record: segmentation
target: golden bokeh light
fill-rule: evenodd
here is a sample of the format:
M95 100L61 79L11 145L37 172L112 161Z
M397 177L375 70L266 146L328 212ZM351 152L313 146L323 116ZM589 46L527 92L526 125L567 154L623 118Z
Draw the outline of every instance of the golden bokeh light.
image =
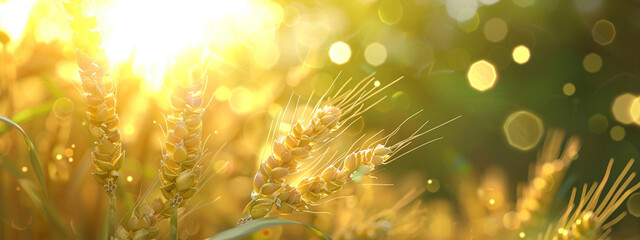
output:
M462 21L458 21L458 27L463 31L469 33L474 31L478 28L480 21L479 15L474 11L468 8L467 9L463 9L461 13L459 13L463 15L468 14L472 14L474 15L470 18L466 20Z
M392 25L397 23L401 20L403 13L403 5L401 1L395 0L382 0L379 5L378 12L379 17L382 22L388 25Z
M69 148L66 148L64 151L64 155L67 157L72 157L74 153L73 149Z
M387 57L387 50L385 46L377 42L370 44L366 47L364 54L366 62L374 66L378 66L382 64L386 61Z
M477 0L448 0L446 3L446 9L449 16L459 22L468 20L474 17L478 8L478 4Z
M636 217L640 217L640 192L635 192L637 193L634 193L628 198L627 203L627 209L630 214Z
M506 22L500 18L492 18L487 21L484 26L483 33L484 31L484 36L491 42L492 42L496 43L501 41L504 40L507 35L508 31L508 27Z
M503 224L505 228L511 230L515 230L519 228L521 223L521 220L519 216L516 212L512 211L505 213L503 217Z
M599 134L603 133L607 130L608 126L608 121L606 117L604 115L600 114L596 114L592 116L591 116L588 123L589 129L591 131L594 133Z
M341 65L349 61L349 60L351 56L351 50L348 44L344 43L346 42L339 41L331 45L329 52L329 56L332 62L337 63L335 64Z
M513 51L512 52L512 57L515 62L519 64L523 64L529 61L530 57L531 56L530 51L527 47L523 45L518 45L520 46L515 47Z
M618 141L618 142L623 140L626 134L626 133L625 129L621 126L618 125L613 127L610 130L610 136L614 141Z
M23 166L21 169L22 172L25 173L29 170L28 169L26 166Z
M589 53L591 54L586 55L583 60L583 66L586 71L590 73L594 73L598 72L601 68L603 64L602 58L598 54L594 53Z
M258 47L254 52L254 59L256 63L261 67L267 69L273 67L278 61L280 57L280 53L278 47L273 43L266 43L268 44L263 44Z
M632 115L632 108L633 104L637 97L629 93L625 93L616 97L611 108L614 118L621 123L625 124L629 124L635 121Z
M252 109L253 105L253 96L252 92L248 89L244 87L240 86L235 88L231 93L229 99L229 105L232 111L238 114L243 114L247 113Z
M123 128L123 132L125 135L129 135L130 136L134 134L135 132L135 127L131 124L125 124Z
M613 42L615 38L616 34L615 26L609 21L605 19L602 19L595 23L592 29L592 34L594 41L603 46L607 45Z
M497 79L497 74L494 65L485 60L481 60L472 64L469 69L467 75L468 80L471 86L475 89L481 91L485 91L493 87Z
M293 26L299 23L301 17L300 16L300 11L297 7L290 5L288 5L283 9L285 17L283 23L287 26Z
M132 182L133 181L133 177L131 176L127 176L126 180L128 181L126 182Z
M567 83L565 84L564 84L562 89L564 94L567 96L571 96L575 94L576 90L576 88L574 84L572 83Z
M630 114L632 118L632 119L636 124L640 125L640 97L636 97L632 102L631 106L630 107Z
M518 111L509 115L503 127L504 132L510 145L518 149L525 151L531 149L536 146L543 134L543 124L539 117L527 111Z
M427 182L426 188L429 192L433 193L437 192L440 188L440 182L436 179L428 179Z
M220 86L215 90L215 94L214 95L216 99L222 101L226 101L229 97L231 94L231 90L225 86Z
M70 99L63 97L58 99L54 102L54 104L52 110L52 111L56 116L60 118L64 118L69 117L71 113L73 113L75 106L74 108L74 104Z

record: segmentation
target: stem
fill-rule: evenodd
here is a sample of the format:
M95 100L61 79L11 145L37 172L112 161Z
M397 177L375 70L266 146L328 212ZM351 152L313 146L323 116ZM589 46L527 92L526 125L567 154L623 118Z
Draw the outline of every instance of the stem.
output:
M108 193L109 199L109 205L108 222L108 226L107 239L109 239L113 236L115 235L115 231L116 211L116 200L114 191L110 192L112 193Z
M172 208L171 206L171 210L170 229L170 240L177 240L177 219L177 206L173 206Z

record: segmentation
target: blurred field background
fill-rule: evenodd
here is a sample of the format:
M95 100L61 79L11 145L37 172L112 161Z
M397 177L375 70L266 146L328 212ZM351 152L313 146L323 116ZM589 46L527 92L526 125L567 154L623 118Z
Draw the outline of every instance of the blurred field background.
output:
M217 174L192 201L202 207L181 222L181 237L201 239L234 226L250 197L251 185L272 122L291 98L302 103L317 101L335 79L339 84L350 78L359 80L376 71L377 84L384 85L404 75L403 79L380 94L389 96L348 129L346 143L362 134L395 127L414 112L425 110L401 129L400 135L407 136L427 119L431 127L458 116L463 117L428 134L419 140L423 142L439 137L445 138L419 149L384 167L375 183L395 184L391 186L367 186L347 190L359 196L374 195L376 200L369 209L388 209L410 189L427 188L420 196L427 213L416 228L424 239L464 239L476 233L487 239L498 239L505 209L514 208L518 184L526 181L548 129L560 129L583 140L580 153L559 185L547 218L555 220L567 205L572 186L601 180L609 159L615 157L614 172L619 172L630 158L637 158L640 136L640 1L568 0L476 0L228 1L144 1L95 0L92 5L105 35L105 48L118 78L117 107L126 157L120 177L118 218L122 218L158 175L162 131L158 125L170 108L163 92L168 61L190 43L207 45L206 58L211 60L205 97L214 99L203 117L210 166ZM21 125L37 147L48 180L49 199L61 215L62 222L74 239L96 239L100 234L107 204L102 189L92 180L89 134L85 127L85 105L77 87L80 83L70 31L57 0L0 0L0 113ZM58 238L51 225L47 223L14 177L0 170L2 190L0 195L1 239L29 239ZM0 128L0 153L32 180L36 179L29 164L27 148L18 133L4 124ZM286 217L314 224L331 234L340 230L331 224L349 215L355 203L347 197L321 207L334 214L302 214ZM613 228L612 239L640 239L639 194L619 208L633 213ZM254 238L268 238L282 230L282 239L302 239L312 237L303 227L289 226L274 229ZM466 232L470 211L465 208L477 208L485 215L483 233ZM475 191L462 191L464 180L477 183ZM286 132L291 121L285 122L279 132ZM150 195L161 196L156 188ZM214 159L213 154L225 145Z

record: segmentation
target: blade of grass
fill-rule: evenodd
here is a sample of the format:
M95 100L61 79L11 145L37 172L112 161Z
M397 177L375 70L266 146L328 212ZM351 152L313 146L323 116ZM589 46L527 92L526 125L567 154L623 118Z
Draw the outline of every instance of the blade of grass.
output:
M26 133L19 125L8 118L6 116L0 115L0 121L4 122L10 126L15 128L19 130L22 134L25 141L28 146L30 154L30 159L33 170L37 177L39 182L42 186L45 197L49 196L48 195L45 177L41 162L38 156L35 146L29 138Z
M50 101L35 107L29 108L19 112L18 112L9 118L17 124L20 124L31 120L38 117L43 116L49 113L54 105L54 101ZM4 133L10 129L10 125L4 125L0 127L0 134Z
M296 221L278 218L264 218L251 221L231 229L222 232L206 239L208 240L230 240L239 239L264 228L267 227L279 225L292 225L292 224L305 226L316 234L321 238L327 240L333 239L328 235L320 230L316 227L310 224L298 222Z

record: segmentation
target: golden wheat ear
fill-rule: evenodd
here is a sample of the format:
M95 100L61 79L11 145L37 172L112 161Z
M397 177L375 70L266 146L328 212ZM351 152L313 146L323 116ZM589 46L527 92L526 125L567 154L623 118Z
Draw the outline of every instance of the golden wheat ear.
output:
M110 68L108 59L105 51L102 47L102 38L98 23L97 16L86 16L82 7L84 0L63 1L63 7L68 16L68 24L72 31L72 42L76 52L77 60L82 87L81 91L87 107L86 113L89 131L93 141L93 148L91 153L95 169L92 175L98 184L103 187L109 198L109 206L107 236L114 236L116 232L115 218L116 212L116 202L115 191L117 187L119 176L118 172L124 161L124 152L122 146L120 132L118 128L119 118L116 111L117 82L114 77L110 75Z
M549 130L541 150L538 154L538 158L531 168L528 182L519 186L519 196L516 203L516 208L518 216L522 223L527 227L537 218L543 215L552 200L550 196L554 196L559 184L552 185L552 182L561 182L567 169L573 161L577 158L581 143L580 139L574 136L569 138L566 142L563 149L561 149L563 143L565 139L565 133L559 130Z
M383 90L401 79L396 80L384 87L377 88L370 85L374 80L373 74L358 82L354 87L347 89L351 79L347 80L332 97L327 97L335 82L331 86L314 106L308 121L301 119L295 122L287 134L274 140L271 153L262 161L257 172L254 177L251 202L246 206L239 224L250 220L264 217L270 212L277 200L276 197L285 194L293 189L285 183L285 179L301 171L300 167L306 164L323 145L331 141L336 132L347 123L357 118L384 98L384 97L367 106L366 101L374 97Z
M147 201L148 196L158 182L158 178L156 178L145 193L140 196L133 207L127 215L130 215L128 219L123 223L124 219L120 220L118 227L113 237L116 240L131 240L135 239L144 240L158 239L159 237L160 230L156 223L168 217L170 207L166 201L164 201L160 198L153 199L152 201Z
M388 208L380 209L374 208L380 206L374 197L375 192L367 197L361 196L355 209L351 209L346 213L349 217L338 227L339 229L335 234L336 239L415 239L417 233L424 228L426 219L427 209L418 198L425 190L412 189L406 193L392 206ZM367 191L373 191L371 188Z
M274 198L276 207L280 213L307 212L310 207L324 203L326 199L345 187L348 184L353 182L366 175L370 175L376 168L383 164L387 164L408 152L413 151L429 143L439 140L440 138L435 139L419 145L403 153L402 149L409 145L413 140L446 124L457 119L457 117L428 130L422 131L426 123L416 130L412 135L389 146L385 146L391 137L395 135L406 121L400 124L398 128L388 135L363 147L359 150L352 152L349 150L348 154L339 156L338 158L328 160L329 167L324 168L324 165L317 164L315 169L306 171L298 176L299 179L292 184L284 184L284 190ZM408 117L413 118L417 113ZM373 135L377 135L381 132L379 132Z
M170 100L172 112L164 118L167 124L165 134L165 144L164 153L161 161L160 176L161 190L164 196L173 207L179 207L187 200L196 193L198 184L202 171L201 161L204 150L202 139L202 129L203 123L202 119L203 107L203 92L204 80L199 72L189 70L173 76L178 78L174 80L175 84Z
M547 233L544 239L607 239L611 231L612 226L620 221L626 216L626 212L621 213L613 219L609 220L612 214L617 210L627 197L640 188L640 181L634 185L630 185L636 174L635 172L628 173L634 162L634 159L629 160L626 166L616 179L604 197L605 198L601 198L611 174L611 170L613 163L613 159L611 159L601 183L595 183L588 189L586 183L583 188L577 208L573 202L577 190L573 189L569 206L558 222L555 227L549 227L555 229L552 235Z
M111 194L116 188L119 175L117 172L122 165L124 157L118 125L119 120L116 110L116 90L115 81L109 76L110 68L106 54L101 45L102 41L101 34L96 16L85 16L83 9L83 0L63 1L64 10L69 16L68 23L73 33L72 40L76 53L82 85L81 91L87 107L87 123L95 146L92 152L95 170L92 174L97 182L102 185L107 193Z

